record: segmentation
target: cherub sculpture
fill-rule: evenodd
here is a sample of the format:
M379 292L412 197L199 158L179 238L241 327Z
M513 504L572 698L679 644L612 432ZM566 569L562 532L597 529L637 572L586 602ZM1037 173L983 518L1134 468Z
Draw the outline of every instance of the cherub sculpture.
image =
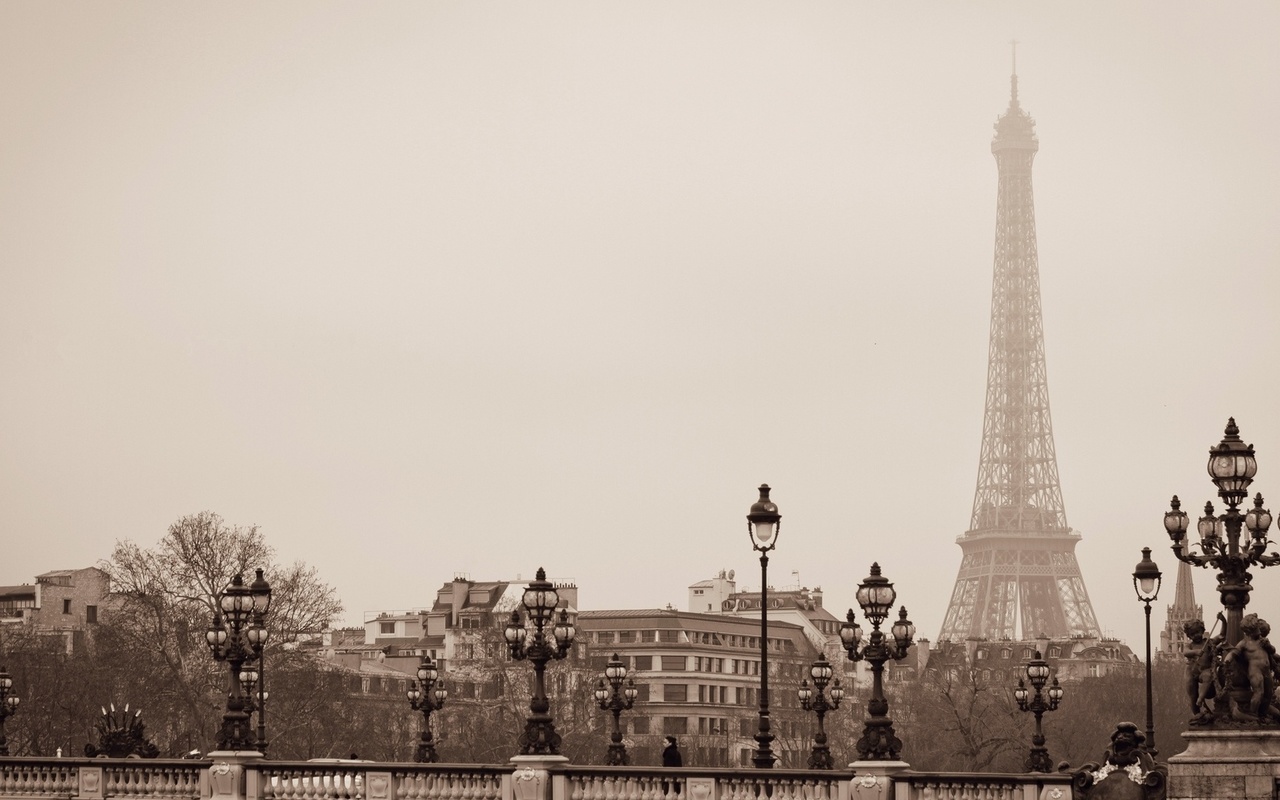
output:
M1187 660L1186 690L1191 703L1192 715L1192 724L1201 724L1210 720L1212 716L1212 710L1209 701L1216 695L1215 676L1215 657L1221 641L1221 637L1207 638L1204 622L1198 618L1184 623L1183 628L1188 640L1184 656Z
M1274 706L1275 676L1278 665L1276 651L1269 641L1270 625L1252 613L1245 616L1240 624L1241 638L1237 644L1225 652L1223 660L1228 666L1228 673L1233 676L1232 685L1242 690L1231 694L1231 718L1244 722L1264 722L1270 719L1280 719L1280 710ZM1248 687L1247 706L1244 702L1244 685Z

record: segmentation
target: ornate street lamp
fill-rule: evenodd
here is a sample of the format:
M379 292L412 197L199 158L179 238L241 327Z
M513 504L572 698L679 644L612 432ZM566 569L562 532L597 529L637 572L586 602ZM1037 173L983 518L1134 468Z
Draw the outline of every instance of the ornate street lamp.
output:
M1176 495L1172 498L1170 511L1164 514L1164 526L1172 542L1172 551L1179 560L1200 567L1218 569L1218 589L1226 614L1225 648L1232 648L1241 641L1241 624L1252 587L1249 567L1263 568L1280 565L1280 552L1265 553L1270 541L1267 536L1272 520L1272 514L1264 507L1262 494L1255 495L1254 507L1244 514L1237 507L1247 496L1247 490L1257 470L1257 463L1252 445L1246 445L1240 438L1234 418L1229 418L1221 443L1210 448L1207 470L1228 508L1221 516L1215 516L1212 503L1205 503L1205 516L1198 520L1197 529L1200 539L1198 543L1185 542L1189 519ZM1220 692L1215 702L1217 715L1225 718L1231 715L1229 692ZM1269 693L1252 711L1257 717L1266 717L1272 699ZM1249 541L1242 541L1241 532L1246 527L1250 535Z
M629 757L622 736L619 719L621 711L631 709L638 694L638 690L632 679L628 677L628 670L616 652L605 667L604 676L598 680L593 695L598 705L601 709L612 713L612 723L611 742L606 753L606 764L612 766L624 766L629 764Z
M257 743L252 739L250 730L252 701L245 693L240 676L246 662L260 660L268 634L264 624L271 600L271 591L260 568L251 587L245 585L241 574L236 574L218 599L219 612L205 638L215 660L228 662L230 669L228 698L215 749L224 751L251 750L256 744L265 747L265 732L260 723ZM259 682L259 721L264 696Z
M0 667L0 756L10 756L4 727L6 719L16 713L21 699L12 691L13 683L12 677L7 672L4 667Z
M423 723L419 742L415 755L415 763L433 763L439 760L434 744L430 720L431 714L442 708L447 698L447 691L442 683L437 686L439 675L438 668L429 655L423 655L416 673L416 681L407 692L407 697L413 711L422 711Z
M1057 709L1063 695L1063 691L1055 675L1047 693L1043 691L1051 671L1049 665L1043 659L1039 650L1034 652L1034 658L1025 666L1025 673L1033 688L1034 696L1029 692L1021 677L1014 694L1020 710L1033 712L1035 719L1035 729L1029 754L1024 763L1029 772L1047 773L1052 771L1052 764L1045 743L1045 738L1042 731L1042 714Z
M1153 756L1158 754L1155 744L1153 721L1151 644L1151 604L1156 600L1161 584L1162 575L1158 567L1150 557L1151 549L1143 547L1142 552L1143 558L1136 566L1133 576L1135 591L1140 601L1144 603L1146 630L1146 736L1144 747Z
M915 627L908 618L905 607L899 608L899 619L891 626L892 644L880 629L890 612L897 595L892 584L882 576L878 563L873 563L870 574L857 588L856 599L873 628L868 641L862 644L863 631L856 623L853 609L848 610L847 621L841 626L840 635L850 659L855 662L866 658L870 663L873 675L872 694L867 705L868 716L865 720L863 733L856 745L860 760L898 760L903 743L897 737L888 714L888 703L883 691L882 675L885 662L889 660L902 660L907 654L915 633Z
M520 755L558 755L561 737L555 730L546 694L544 674L547 663L552 659L561 660L568 654L577 632L566 611L562 609L557 618L555 613L559 598L553 584L546 580L544 568L539 567L534 581L530 583L523 594L522 601L532 630L526 628L518 610L513 612L504 633L512 660L532 660L535 671L535 683L530 705L531 713L519 741Z
M758 731L754 737L758 745L752 757L752 762L755 768L772 768L776 759L771 750L771 742L775 738L770 729L768 682L768 587L767 576L768 552L774 548L780 528L780 517L777 506L769 499L770 487L763 483L759 488L759 498L751 507L747 516L749 532L753 549L760 552L761 576L761 626L760 697Z
M808 763L809 769L818 769L829 770L833 768L833 762L827 742L827 736L824 729L824 718L827 711L837 709L844 695L844 691L838 677L831 684L829 693L825 691L834 671L822 653L818 659L813 662L810 669L810 675L813 680L813 689L810 689L807 679L802 681L798 694L802 709L815 711L817 718L817 729Z

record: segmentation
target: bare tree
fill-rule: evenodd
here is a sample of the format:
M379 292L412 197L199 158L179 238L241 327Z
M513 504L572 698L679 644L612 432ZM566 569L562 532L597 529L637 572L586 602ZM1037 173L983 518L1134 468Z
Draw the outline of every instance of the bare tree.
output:
M273 600L267 624L270 631L264 672L269 685L275 668L281 668L282 646L316 633L340 614L342 609L333 588L322 582L315 570L300 562L284 568L274 562L274 553L259 528L228 525L218 514L207 511L177 519L154 547L146 549L131 541L117 542L110 559L100 565L111 578L114 596L109 621L117 648L132 655L133 670L122 679L127 688L168 709L167 723L152 728L163 750L203 749L211 743L224 702L227 678L226 669L212 660L205 644L205 633L216 614L217 598L235 574L251 574L260 567L273 588ZM287 724L287 718L273 717L274 725Z

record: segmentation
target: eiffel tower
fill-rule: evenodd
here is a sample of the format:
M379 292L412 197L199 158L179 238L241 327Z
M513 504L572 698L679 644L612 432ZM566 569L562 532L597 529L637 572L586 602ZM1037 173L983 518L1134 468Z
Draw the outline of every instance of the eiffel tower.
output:
M998 193L987 389L980 461L970 529L958 538L963 557L939 640L958 641L973 638L1025 640L1037 638L1099 637L1099 630L1073 550L1081 537L1067 525L1057 469L1046 376L1032 184L1032 163L1039 146L1034 121L1019 105L1015 52L1009 107L997 121L991 149L998 165Z

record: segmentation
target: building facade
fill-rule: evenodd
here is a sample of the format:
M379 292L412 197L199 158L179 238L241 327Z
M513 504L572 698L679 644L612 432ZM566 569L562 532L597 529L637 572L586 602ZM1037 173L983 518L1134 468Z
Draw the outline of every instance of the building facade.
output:
M72 652L93 630L108 610L110 602L110 581L107 573L95 566L78 569L56 570L37 575L33 584L0 587L0 625L22 625L36 633L63 637L67 653Z

